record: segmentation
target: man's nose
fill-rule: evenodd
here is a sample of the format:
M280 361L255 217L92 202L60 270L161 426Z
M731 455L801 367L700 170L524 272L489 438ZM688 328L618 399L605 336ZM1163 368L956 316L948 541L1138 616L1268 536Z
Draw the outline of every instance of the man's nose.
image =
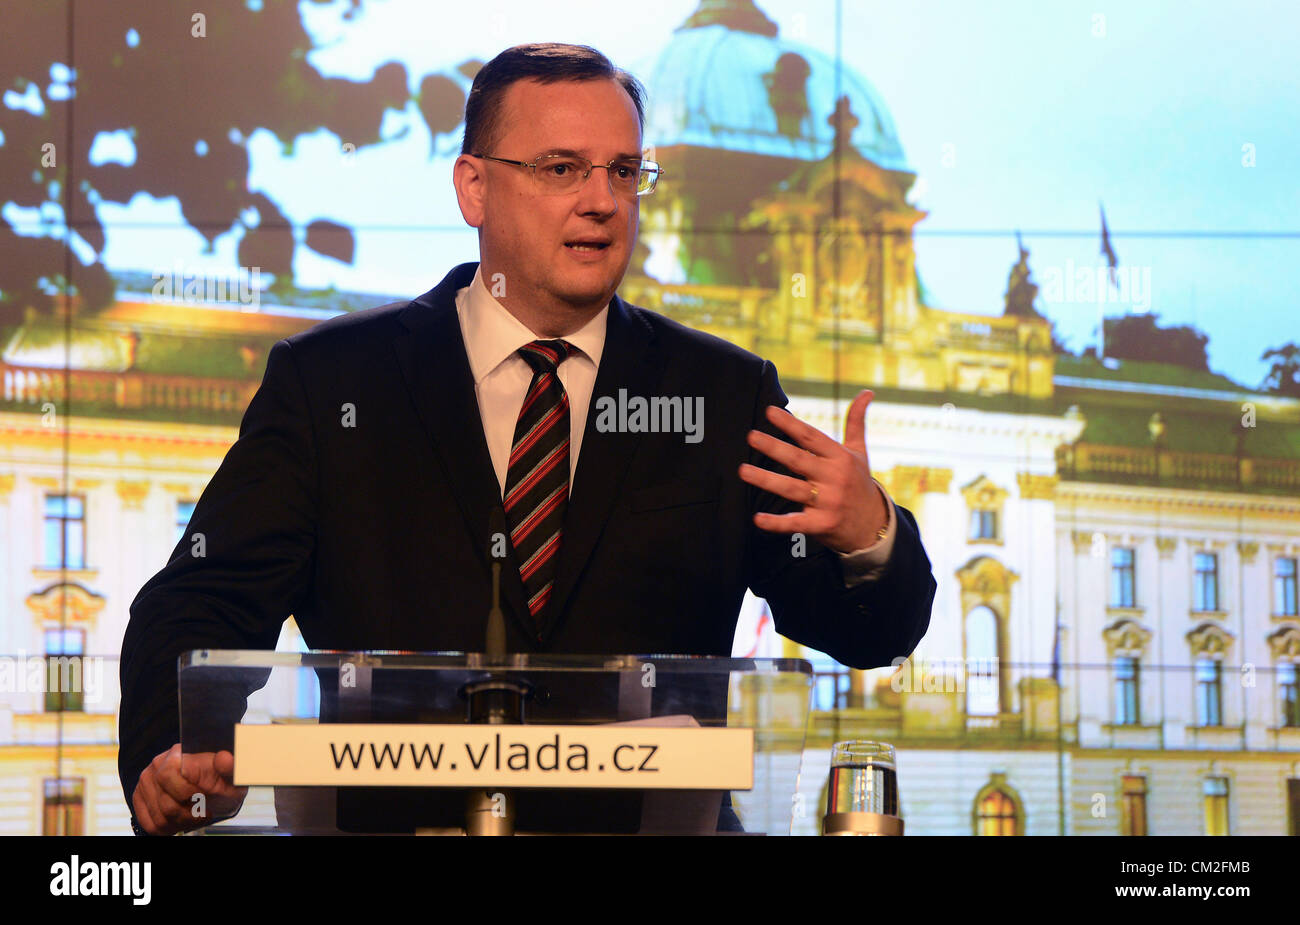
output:
M613 214L618 210L619 204L618 198L613 191L610 173L611 168L604 165L592 165L592 170L580 189L579 208L585 212L596 212L600 214Z

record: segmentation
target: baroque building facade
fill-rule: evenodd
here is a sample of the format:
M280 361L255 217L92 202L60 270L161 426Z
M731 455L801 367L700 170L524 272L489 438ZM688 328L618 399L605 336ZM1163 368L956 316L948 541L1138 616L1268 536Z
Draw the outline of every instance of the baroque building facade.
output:
M906 665L853 672L775 636L761 601L747 598L737 633L736 654L806 656L817 669L795 832L816 832L831 743L848 739L881 739L897 746L902 809L909 834L1285 834L1300 825L1300 715L1296 691L1300 644L1295 565L1300 555L1300 402L1247 391L1222 377L1156 363L1106 362L1054 352L1050 322L1033 312L960 313L929 306L918 278L912 231L926 216L908 200L914 179L885 104L864 79L812 48L785 40L751 0L704 0L648 69L647 133L670 179L642 204L642 242L619 295L761 354L776 364L793 413L839 439L848 402L863 386L875 390L866 431L872 470L895 499L915 513L939 585L929 632ZM116 770L117 655L134 595L179 543L191 506L230 445L273 342L310 324L301 314L158 302L121 293L113 307L91 319L65 304L64 316L7 330L0 360L0 586L0 833L124 833L129 827ZM80 697L44 691L49 665L83 674ZM291 625L280 644L297 645Z

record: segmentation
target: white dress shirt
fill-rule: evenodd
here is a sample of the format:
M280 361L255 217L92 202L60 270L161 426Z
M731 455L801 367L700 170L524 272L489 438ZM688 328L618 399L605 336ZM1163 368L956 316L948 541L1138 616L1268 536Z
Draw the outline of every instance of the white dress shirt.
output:
M533 369L516 351L536 339L550 339L536 334L508 311L488 290L479 270L470 285L457 291L456 307L489 453L504 498L510 453L517 418L533 376ZM557 374L570 400L570 482L572 486L594 385L604 345L608 310L608 305L579 330L562 338L578 349L559 365ZM891 555L896 529L896 514L893 502L881 486L890 513L885 537L858 551L840 554L848 587L878 576Z

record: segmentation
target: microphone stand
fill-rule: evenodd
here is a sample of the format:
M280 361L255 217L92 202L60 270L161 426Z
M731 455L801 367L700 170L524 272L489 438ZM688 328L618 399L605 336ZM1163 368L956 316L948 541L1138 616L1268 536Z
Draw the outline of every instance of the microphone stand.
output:
M507 672L500 669L508 664L504 616L500 606L501 561L492 561L493 599L486 626L485 647L482 662L489 670L485 679L468 683L462 687L460 693L467 701L467 722L471 724L522 724L524 720L524 704L533 690L527 682L509 677ZM515 831L516 808L513 791L473 789L466 794L466 828L467 835L513 835ZM490 536L506 533L503 509L499 507L492 510Z

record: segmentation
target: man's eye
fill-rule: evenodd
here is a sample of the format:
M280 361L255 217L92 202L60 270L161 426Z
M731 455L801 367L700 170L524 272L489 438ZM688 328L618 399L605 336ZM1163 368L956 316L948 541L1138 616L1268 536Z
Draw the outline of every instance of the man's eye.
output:
M545 170L549 175L556 177L563 177L577 170L577 166L575 162L571 161L553 161L546 165Z

